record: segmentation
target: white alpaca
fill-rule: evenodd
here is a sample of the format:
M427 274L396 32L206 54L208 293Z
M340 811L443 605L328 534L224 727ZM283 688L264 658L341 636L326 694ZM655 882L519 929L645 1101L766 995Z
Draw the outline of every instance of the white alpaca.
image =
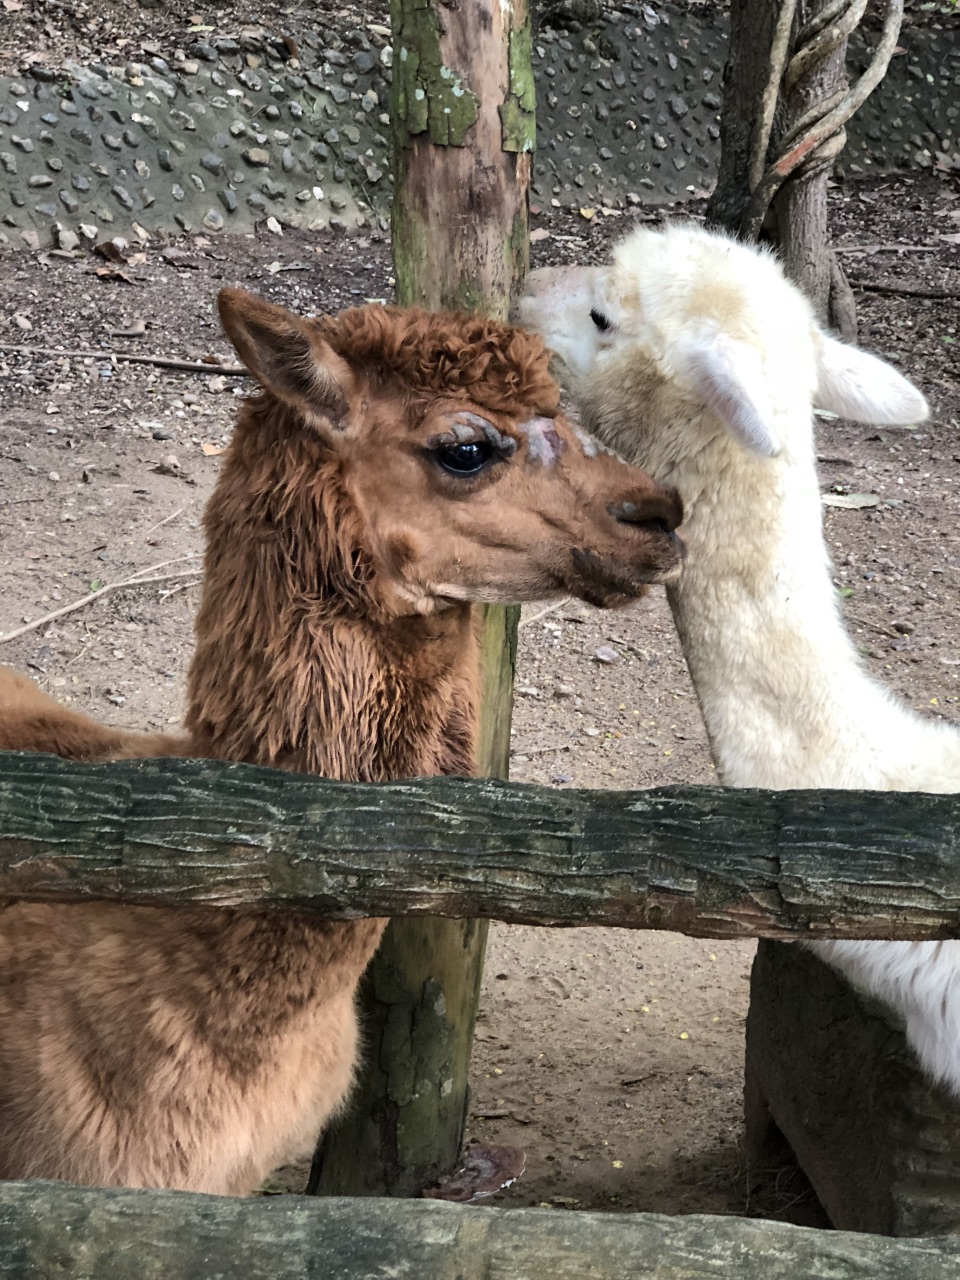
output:
M690 225L677 225L662 231L639 229L617 247L611 268L564 268L533 272L517 309L521 322L539 330L569 371L568 384L579 400L586 427L658 480L677 486L684 503L688 567L667 593L703 713L719 777L729 785L774 788L846 788L960 792L960 733L955 727L916 716L869 677L842 625L822 531L812 425L813 405L859 421L894 424L919 421L929 412L921 394L883 361L829 338L818 326L809 303L786 279L774 257ZM899 1010L908 1036L926 1070L960 1094L960 943L827 942L813 947L859 986Z

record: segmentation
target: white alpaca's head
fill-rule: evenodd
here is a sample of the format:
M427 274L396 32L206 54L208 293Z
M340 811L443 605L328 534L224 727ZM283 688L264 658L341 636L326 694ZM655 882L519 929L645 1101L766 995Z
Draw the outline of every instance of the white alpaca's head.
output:
M519 322L540 332L561 362L560 374L580 403L586 426L630 460L679 486L685 501L696 497L683 481L718 466L781 456L784 461L813 461L811 407L816 406L859 421L899 425L919 421L929 412L923 396L887 363L824 334L805 298L786 278L773 255L688 223L660 230L638 229L616 247L610 267L545 269L533 272L515 310Z

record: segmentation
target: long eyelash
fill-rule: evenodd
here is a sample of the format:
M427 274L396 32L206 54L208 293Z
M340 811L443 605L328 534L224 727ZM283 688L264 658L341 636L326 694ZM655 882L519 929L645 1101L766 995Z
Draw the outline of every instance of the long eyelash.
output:
M597 328L601 331L605 331L611 329L611 322L596 308L591 308L590 317Z

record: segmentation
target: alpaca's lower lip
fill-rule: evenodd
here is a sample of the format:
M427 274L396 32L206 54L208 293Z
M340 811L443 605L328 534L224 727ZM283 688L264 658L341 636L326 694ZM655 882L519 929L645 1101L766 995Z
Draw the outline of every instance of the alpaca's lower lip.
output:
M652 584L663 584L674 581L680 577L683 571L684 561L682 557L675 565L659 572L647 580Z
M596 601L603 595L618 596L627 599L639 595L645 586L671 581L681 573L686 552L683 542L673 532L665 532L659 535L644 564L624 564L621 560L604 556L585 548L573 549L572 558L573 575L568 587L584 598Z

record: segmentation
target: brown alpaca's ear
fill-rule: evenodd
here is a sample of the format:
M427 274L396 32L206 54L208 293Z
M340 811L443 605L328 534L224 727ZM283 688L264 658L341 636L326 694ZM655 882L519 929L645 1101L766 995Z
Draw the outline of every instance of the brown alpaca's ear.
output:
M245 366L263 388L297 409L311 425L321 428L343 429L349 408L348 397L353 378L349 366L315 332L308 322L283 308L240 289L225 288L218 294L218 307L222 325Z

